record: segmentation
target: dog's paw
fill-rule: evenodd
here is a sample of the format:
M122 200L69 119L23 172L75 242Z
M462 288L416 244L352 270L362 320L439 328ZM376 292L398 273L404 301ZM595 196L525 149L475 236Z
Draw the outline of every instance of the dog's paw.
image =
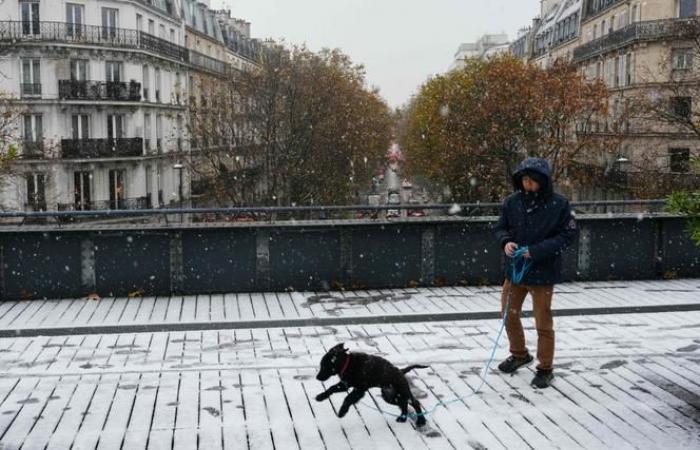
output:
M407 421L407 416L405 415L401 415L397 417L396 421L400 423L403 423Z
M425 426L427 423L427 422L424 416L418 416L416 420L416 426L421 427Z
M315 398L316 401L320 402L325 400L329 398L328 394L324 393L320 393L322 394L318 394Z
M347 413L349 408L341 407L337 414L339 418L343 418Z

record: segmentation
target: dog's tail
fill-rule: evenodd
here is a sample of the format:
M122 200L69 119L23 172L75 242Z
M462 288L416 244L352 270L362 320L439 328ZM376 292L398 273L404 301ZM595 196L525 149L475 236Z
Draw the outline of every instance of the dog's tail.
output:
M405 374L415 369L425 369L429 368L429 366L419 365L412 365L402 369L400 370Z

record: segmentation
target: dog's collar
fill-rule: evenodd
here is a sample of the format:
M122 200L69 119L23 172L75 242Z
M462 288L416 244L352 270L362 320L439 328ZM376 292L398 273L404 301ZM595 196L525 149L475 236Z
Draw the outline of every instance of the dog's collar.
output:
M350 354L347 354L346 358L340 371L338 375L339 375L340 378L342 378L346 372L349 366L350 360Z

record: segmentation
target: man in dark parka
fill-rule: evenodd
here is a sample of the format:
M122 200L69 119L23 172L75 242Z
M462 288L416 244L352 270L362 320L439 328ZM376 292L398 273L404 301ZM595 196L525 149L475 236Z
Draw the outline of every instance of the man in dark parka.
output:
M513 175L514 193L505 199L500 217L494 228L494 233L506 255L511 258L517 248L528 247L528 252L523 256L531 261L531 266L518 286L510 281L510 266L513 261L507 260L502 296L502 312L510 299L506 323L511 355L498 366L502 372L511 373L534 360L528 352L520 316L525 297L529 293L533 300L533 307L538 337L537 346L537 357L539 362L536 375L531 384L538 388L545 388L549 386L553 377L553 361L555 344L552 312L551 307L554 285L561 282L561 255L565 248L570 245L577 235L576 223L567 199L553 191L550 167L546 160L539 158L527 158L519 166Z

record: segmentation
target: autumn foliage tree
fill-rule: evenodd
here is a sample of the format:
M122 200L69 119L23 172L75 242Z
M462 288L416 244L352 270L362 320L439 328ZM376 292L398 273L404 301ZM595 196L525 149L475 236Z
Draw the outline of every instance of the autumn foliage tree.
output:
M555 177L569 170L583 154L598 151L601 144L594 136L584 132L595 121L607 115L607 91L601 83L584 81L573 66L557 64L547 71L506 54L490 60L470 60L464 69L437 76L426 82L412 100L404 114L399 138L407 158L407 170L414 175L421 175L448 188L456 201L497 200L510 190L510 176L518 161L529 154L547 158L552 165Z
M220 202L238 205L264 204L275 205L343 204L353 202L355 193L369 184L391 141L392 117L389 108L376 91L366 87L364 69L338 50L311 51L303 47L288 47L270 44L258 69L242 73L224 82L213 83L205 90L212 99L206 107L193 111L190 129L191 138L201 149L194 153L196 176L207 181L208 191Z

